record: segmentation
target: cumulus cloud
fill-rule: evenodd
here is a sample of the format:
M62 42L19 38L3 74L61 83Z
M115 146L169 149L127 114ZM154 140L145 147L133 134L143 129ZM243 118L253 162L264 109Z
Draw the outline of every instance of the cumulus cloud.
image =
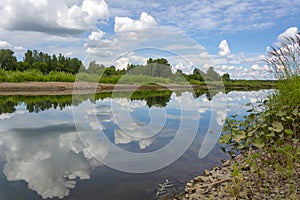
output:
M27 0L16 3L8 0L4 0L3 5L0 9L0 16L5 16L0 19L0 24L3 29L22 31L27 31L42 32L52 34L64 35L81 33L88 30L94 29L99 20L107 20L109 16L109 11L108 6L104 0L84 0L80 3L77 1L55 1L43 0L39 1Z
M292 14L299 13L298 1L289 1L288 5L285 0L279 0L275 2L271 0L257 1L227 0L221 1L211 1L207 0L199 1L189 1L185 0L169 1L154 0L150 1L125 1L121 2L117 0L107 0L111 7L112 15L115 16L119 16L120 12L125 16L132 16L137 15L140 10L151 11L151 15L158 21L162 22L166 25L175 25L183 30L190 30L194 33L201 31L201 33L205 32L211 35L211 30L215 33L226 32L233 32L243 30L253 30L269 27L275 24L277 20L285 16L289 16Z
M45 128L37 129L27 129L9 130L9 132L1 132L1 138L6 150L1 152L1 155L5 157L5 163L3 168L3 172L9 181L23 180L28 183L28 188L35 191L44 198L52 198L57 197L62 198L69 194L69 190L75 187L77 177L81 179L90 179L90 167L85 158L74 152L67 146L60 146L61 143L67 143L67 139L71 139L74 141L79 139L75 132L62 133L67 129L60 127L60 133L57 128L53 127L51 128L57 131L56 134L38 134L50 129ZM69 137L59 137L57 136L69 135ZM65 162L57 162L62 160ZM74 144L71 143L74 149Z
M135 20L128 17L115 17L115 24L114 31L117 33L129 31L146 28L155 27L157 24L156 20L150 15L148 13L144 12L142 12L140 16L139 20Z
M12 46L9 42L0 40L0 48L11 48Z
M125 69L127 69L128 64L130 63L128 58L124 57L121 58L115 61L116 65L116 68L120 70Z
M231 55L231 51L228 44L226 40L222 40L219 45L218 47L220 51L219 50L219 55L222 56L227 56Z
M121 129L117 129L113 131L115 132L114 133L115 141L114 139L115 144L128 144L136 141L137 142L138 142L140 149L144 149L151 145L154 142L155 138L156 137L152 137L144 139L134 137L127 135L120 130Z
M42 117L40 114L32 115L25 114L23 105L19 105L16 112L12 114L0 114L0 149L1 147L0 157L4 159L3 172L8 181L17 181L21 180L27 182L28 188L36 192L45 199L57 197L62 198L69 195L70 190L76 186L77 179L89 179L91 168L102 165L87 153L91 151L98 155L106 156L107 147L105 144L100 147L95 145L97 138L96 134L91 134L87 137L79 138L74 126L72 125L74 122L72 118L72 109L60 110L63 118L57 117L53 118L53 111L49 110L44 112L42 115L47 115L47 118ZM81 139L84 139L86 146L82 145Z
M191 74L194 68L194 67L192 63L188 64L184 64L181 62L180 62L172 68L172 71L175 72L178 70L182 70L182 72L187 74Z
M98 41L102 39L102 38L105 34L105 33L99 30L97 31L93 31L88 37L89 40L94 40Z
M17 46L13 48L17 51L24 51L25 49L25 48L21 46Z
M254 70L259 70L260 69L259 65L255 64L251 66L251 69Z
M144 57L135 55L135 53L134 52L130 52L124 55L120 58L115 61L114 62L115 66L116 64L116 68L121 70L123 69L127 69L128 64L134 64L145 65L147 63L147 59Z
M277 40L280 42L285 42L286 40L286 38L295 38L296 35L299 31L297 27L291 27L287 29L277 37Z

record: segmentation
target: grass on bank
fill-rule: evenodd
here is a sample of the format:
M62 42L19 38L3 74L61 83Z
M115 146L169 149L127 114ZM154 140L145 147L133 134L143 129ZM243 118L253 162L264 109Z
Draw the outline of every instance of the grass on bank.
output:
M277 183L279 199L288 197L293 199L297 199L300 176L300 80L299 76L300 66L300 34L298 34L298 39L288 40L292 44L286 43L282 48L293 46L293 48L287 48L285 51L273 49L268 58L268 64L273 68L275 73L280 79L277 84L278 89L257 107L250 107L248 115L244 116L242 120L238 119L236 115L226 119L223 129L223 134L220 139L220 143L229 145L231 152L241 152L245 158L247 166L238 166L238 170L250 170L252 177L255 182L256 187L265 187L266 190L272 190L267 186L262 184L264 179L268 179L270 175L275 177L273 181ZM280 192L283 183L288 183L289 191L284 190L284 197ZM239 198L239 191L230 191L234 198ZM237 185L237 188L241 185ZM244 182L238 184L246 183Z
M90 74L81 72L75 75L70 73L60 72L51 72L48 74L44 74L38 70L27 70L22 72L18 71L5 71L0 68L0 82L17 82L15 83L24 82L73 82L78 81L95 82L111 84L125 84L140 85L159 84L188 84L201 86L204 85L209 85L217 87L236 88L258 89L265 88L276 88L276 81L260 80L232 80L224 82L222 81L207 82L203 82L198 80L191 80L187 81L181 77L175 75L169 78L156 77L152 77L143 75L123 75L103 76L99 77L99 75L95 74Z

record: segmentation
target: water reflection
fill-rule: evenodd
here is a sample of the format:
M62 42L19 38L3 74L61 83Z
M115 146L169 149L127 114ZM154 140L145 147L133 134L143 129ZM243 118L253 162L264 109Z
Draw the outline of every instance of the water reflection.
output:
M105 158L111 150L105 141L98 145L102 138L97 134L99 130L103 130L110 142L127 151L134 152L151 152L161 148L171 142L175 135L174 131L178 129L178 123L183 114L178 110L178 106L183 103L187 104L185 115L187 121L200 120L200 126L197 133L202 136L196 138L196 144L185 153L189 155L194 154L200 158L205 156L210 147L211 151L214 145L211 145L217 137L203 137L210 124L206 123L212 118L211 127L214 131L222 125L224 117L229 115L238 113L245 114L246 109L244 105L249 102L254 104L266 95L266 91L252 92L230 92L226 94L219 92L208 95L204 92L195 93L194 97L188 92L171 93L166 91L150 95L135 93L131 99L123 98L121 92L117 98L112 98L110 93L94 98L90 96L78 96L78 103L72 106L72 96L52 96L32 97L12 96L0 98L0 156L3 163L3 173L8 181L25 181L29 189L36 192L41 198L64 198L70 195L70 190L75 188L80 180L90 179L93 172L98 170L103 166L95 157ZM161 128L160 119L162 106L167 108L167 120L159 134L154 135L150 132L139 130L132 124L121 124L123 128L117 126L120 122L113 117L113 109L122 118L123 112L128 110L134 122L146 126L152 121L149 112L152 112L154 121L157 126ZM95 115L86 126L84 130L94 130L94 132L87 132L84 137L79 138L74 123L72 109L76 109L82 113L83 120ZM179 162L176 166L163 173L176 174L185 174L184 166L197 166L191 163L200 162L191 156L183 156L185 162ZM198 110L189 110L190 100L198 102ZM108 186L104 189L98 188L103 193L112 193ZM3 191L0 195L0 199L9 199L8 195ZM156 175L151 175L154 181L161 176L158 171ZM110 170L108 175L117 173L113 170ZM205 151L199 150L200 143ZM40 199L33 195L30 199ZM226 108L222 107L226 101ZM129 182L128 189L132 187ZM19 199L22 199L22 194L20 194ZM117 155L115 159L121 159ZM144 194L140 194L141 199Z
M41 96L26 96L22 95L6 96L0 96L0 114L5 113L14 113L16 110L16 106L21 102L26 103L26 108L30 113L35 112L39 112L51 109L51 108L58 109L62 109L71 105L76 106L83 102L87 100L93 102L100 99L102 100L108 97L112 97L112 92L104 92L94 95L78 95L75 97L75 101L72 102L73 95L69 95L57 96L53 95L49 96L45 95ZM172 91L168 90L162 91L149 90L147 91L136 91L130 96L130 100L145 100L148 107L156 106L154 107L165 107L169 102L171 97ZM213 96L219 92L217 91L206 91L200 90L195 92L195 99L205 94L209 100L212 100ZM128 92L115 92L113 97L124 98L128 98ZM180 96L183 91L175 92L177 96Z

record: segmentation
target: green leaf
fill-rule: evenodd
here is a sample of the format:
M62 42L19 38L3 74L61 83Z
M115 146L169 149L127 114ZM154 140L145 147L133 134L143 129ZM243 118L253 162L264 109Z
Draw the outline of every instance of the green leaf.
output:
M284 146L286 147L283 149L287 152L289 152L292 148L292 146L288 144Z
M219 140L220 143L223 144L229 144L231 139L231 138L230 134L225 134L221 136Z
M255 138L254 142L253 140L253 145L259 148L263 148L265 145L265 144L262 139L258 138Z
M255 173L258 169L258 168L254 162L251 166L250 164L250 171L251 173Z
M280 132L284 130L284 128L281 122L275 121L273 123L272 121L273 131L277 132Z
M292 114L295 116L297 116L298 112L298 107L297 107L293 110Z
M254 136L253 135L256 131L256 129L254 129L250 131L249 130L248 135L250 137Z
M299 142L299 139L292 139L293 143L296 144Z
M234 177L238 176L239 173L238 164L235 162L233 166L232 176L234 176Z
M286 111L279 111L279 112L275 114L280 117L286 116L287 112L286 114Z
M245 131L239 131L234 135L233 135L232 139L237 142L239 142L244 139L246 138L246 134Z
M285 129L284 132L288 135L290 136L293 135L293 131L290 129Z

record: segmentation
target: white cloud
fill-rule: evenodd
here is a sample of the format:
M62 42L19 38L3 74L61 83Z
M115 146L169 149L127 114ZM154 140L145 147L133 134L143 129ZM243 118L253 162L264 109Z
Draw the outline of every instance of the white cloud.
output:
M15 31L27 31L42 32L57 35L72 35L95 29L98 20L107 20L109 16L109 11L108 6L104 0L83 0L81 4L74 1L58 1L40 0L42 1L26 0L17 3L8 0L4 0L0 9L0 24L2 28ZM75 3L72 6L71 3Z
M0 120L9 119L13 117L14 115L14 113L3 113L1 114L0 115Z
M182 70L182 72L187 74L191 74L194 68L194 67L192 63L188 64L182 64L182 62L180 62L172 68L172 71L175 72L178 70Z
M135 141L138 142L140 149L144 149L151 145L154 142L155 138L156 137L152 137L144 139L133 137L128 135L124 133L119 129L115 129L114 132L114 136L115 138L114 143L117 144L127 144L131 143Z
M70 52L65 53L66 56L70 56L74 53Z
M12 46L9 42L0 40L0 48L11 48Z
M196 33L200 31L211 35L211 31L216 34L223 32L232 32L244 30L253 30L262 29L274 25L277 21L279 19L285 16L289 16L292 14L299 13L298 1L289 1L288 5L285 0L271 1L273 0L255 1L232 0L216 1L203 0L201 1L189 1L185 0L169 1L154 0L150 1L129 1L107 0L112 12L112 16L119 16L121 12L125 16L137 16L141 10L149 12L152 16L164 25L176 26L183 30L188 30Z
M116 69L122 70L123 69L127 69L127 65L130 63L128 58L123 57L115 61L116 65Z
M24 51L25 49L25 48L21 46L17 46L13 48L17 51Z
M0 145L1 149L0 156L3 160L3 173L7 178L8 181L24 181L28 183L28 188L36 192L45 199L57 197L62 198L69 195L70 189L74 188L78 179L89 179L91 168L102 165L93 158L88 156L87 152L92 150L95 154L105 156L107 148L104 143L101 147L95 145L95 141L97 141L96 134L91 134L87 137L79 138L79 135L74 131L72 113L72 109L65 109L60 111L64 119L53 115L53 110L44 111L42 115L47 115L47 118L42 117L39 113L33 115L29 115L24 112L25 105L19 105L16 112L12 114L0 114L0 134L1 138ZM84 139L86 147L82 145L81 139ZM13 119L9 119L13 116Z
M105 33L99 30L97 31L93 31L88 37L89 40L94 40L98 41L102 39L102 38L105 34Z
M109 16L109 11L108 6L104 0L84 0L81 6L75 5L74 5L70 8L68 8L63 10L57 11L57 23L59 26L71 29L84 30L88 30L94 28L97 23L97 20L101 19L102 20L107 20Z
M129 64L144 65L147 63L147 58L144 58L146 57L136 55L134 52L128 52L130 53L123 54L121 58L120 58L113 62L116 66L116 68L121 70L123 69L127 69L127 65Z
M295 38L296 35L299 31L297 27L291 27L287 29L284 32L279 35L277 39L280 42L282 42L286 41L286 38Z
M23 180L28 183L28 188L35 191L44 198L52 198L57 197L62 198L69 194L69 190L75 187L77 177L81 179L89 179L90 168L89 164L84 157L74 153L66 146L59 146L59 144L69 142L65 139L79 140L78 136L75 132L52 134L43 134L45 135L36 134L36 130L30 129L21 129L17 130L10 130L7 132L1 133L1 138L5 147L5 151L1 151L1 155L5 157L5 163L3 167L3 172L9 181ZM27 135L21 132L23 131L29 131ZM28 142L28 137L32 138L30 144ZM45 131L42 127L41 129L37 129L37 131ZM68 135L72 137L59 137L64 135ZM63 160L65 162L56 162L59 160Z
M255 64L251 66L251 69L254 70L260 70L260 66L256 64Z
M134 20L128 17L115 17L115 24L114 31L117 33L129 31L146 28L155 27L157 24L156 20L151 16L146 13L147 12L142 12L140 16L139 20Z
M222 40L219 45L218 47L220 51L219 50L219 55L222 56L229 56L231 53L231 51L228 44L226 40Z

